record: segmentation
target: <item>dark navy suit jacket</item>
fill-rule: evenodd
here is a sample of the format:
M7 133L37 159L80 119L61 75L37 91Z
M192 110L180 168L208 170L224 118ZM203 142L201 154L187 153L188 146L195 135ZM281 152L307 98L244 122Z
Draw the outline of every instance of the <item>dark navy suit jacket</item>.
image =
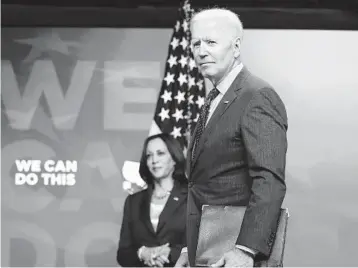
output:
M258 251L258 258L265 258L269 256L275 237L276 228L281 206L286 192L285 175L287 144L286 132L288 127L285 107L279 96L269 84L253 75L244 67L238 75L220 102L209 120L200 140L197 146L197 152L193 161L191 157L193 142L189 144L187 160L187 174L189 181L187 217L187 243L190 265L194 267L202 205L220 205L247 206L247 208L236 244Z

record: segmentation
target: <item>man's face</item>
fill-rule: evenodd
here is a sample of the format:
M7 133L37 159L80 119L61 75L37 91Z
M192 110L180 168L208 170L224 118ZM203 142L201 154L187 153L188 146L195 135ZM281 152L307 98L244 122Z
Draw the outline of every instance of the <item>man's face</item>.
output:
M204 77L206 77L215 84L221 81L221 79L227 75L230 71L232 69L235 57L234 56L238 53L238 49L235 45L235 40L232 27L223 19L207 19L202 18L201 20L193 21L191 26L193 55L197 65Z

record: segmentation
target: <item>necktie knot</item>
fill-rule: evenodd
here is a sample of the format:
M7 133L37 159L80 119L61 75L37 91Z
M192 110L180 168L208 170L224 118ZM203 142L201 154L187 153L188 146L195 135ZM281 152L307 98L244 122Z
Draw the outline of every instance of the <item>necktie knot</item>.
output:
M219 91L217 88L213 88L209 93L207 97L207 101L210 103L218 96L220 92Z

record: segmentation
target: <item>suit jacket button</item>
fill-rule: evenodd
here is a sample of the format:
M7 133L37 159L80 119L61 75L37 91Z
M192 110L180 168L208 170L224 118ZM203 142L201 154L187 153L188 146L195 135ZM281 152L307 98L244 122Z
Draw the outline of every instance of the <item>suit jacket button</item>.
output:
M188 184L189 188L192 188L194 184L193 182L189 182Z

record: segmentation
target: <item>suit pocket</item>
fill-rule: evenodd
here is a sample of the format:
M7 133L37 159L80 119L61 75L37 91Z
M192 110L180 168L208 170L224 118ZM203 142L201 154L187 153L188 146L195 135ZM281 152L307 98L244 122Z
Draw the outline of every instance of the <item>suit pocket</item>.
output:
M228 179L220 178L220 180L216 179L208 182L206 189L201 192L205 200L209 200L208 204L214 204L221 205L232 204L230 205L239 204L243 200L247 200L250 192L248 186L232 178ZM214 202L210 202L210 200Z

